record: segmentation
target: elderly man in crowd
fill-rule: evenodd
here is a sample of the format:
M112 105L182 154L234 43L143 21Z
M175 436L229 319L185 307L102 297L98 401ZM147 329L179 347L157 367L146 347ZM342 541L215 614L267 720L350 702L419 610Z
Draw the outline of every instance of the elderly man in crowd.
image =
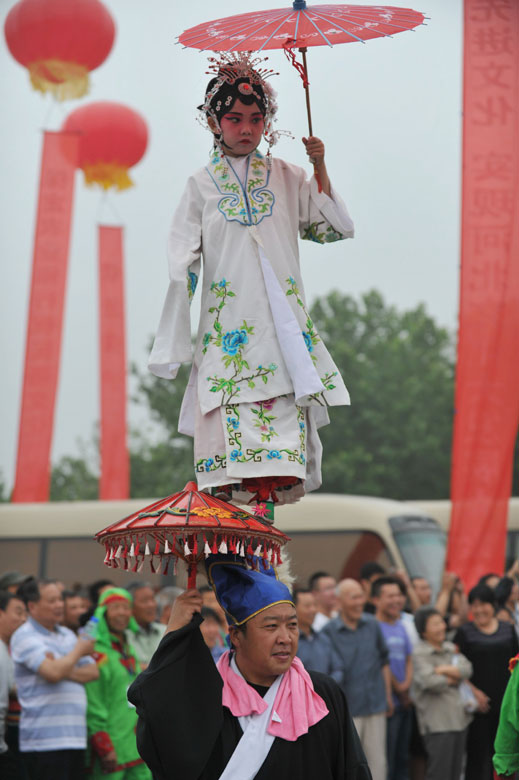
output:
M86 696L84 684L98 678L98 669L90 656L95 646L91 639L77 638L73 632L62 626L64 606L60 590L54 581L30 579L18 591L27 606L29 618L12 636L11 651L15 666L15 680L21 708L20 747L31 780L76 780L82 777L87 734L86 725Z
M386 720L393 712L393 708L388 650L379 625L374 618L363 613L366 596L360 583L352 579L345 579L339 583L338 590L340 609L339 616L331 620L323 630L329 638L342 663L343 676L340 684L346 698L373 776L373 780L387 780L386 739Z
M322 632L316 632L312 626L317 610L313 594L309 589L297 588L294 591L294 600L298 622L299 636L297 655L307 669L321 672L330 675L339 682L342 678L342 664L334 651L329 638Z
M140 669L145 669L158 646L165 632L165 626L156 620L157 614L157 605L154 590L148 582L132 582L127 588L133 599L133 616L137 625L137 631L127 631L127 639L135 650L139 659Z
M232 651L223 654L216 667L200 633L202 598L198 591L190 590L178 597L173 608L165 637L147 669L129 689L129 700L136 705L139 718L137 733L139 749L158 780L169 780L175 776L184 780L250 779L263 780L367 780L371 777L342 692L332 679L316 672L307 672L295 656L298 636L297 616L290 592L269 567L251 570L232 556L215 556L207 562L210 580L230 624Z

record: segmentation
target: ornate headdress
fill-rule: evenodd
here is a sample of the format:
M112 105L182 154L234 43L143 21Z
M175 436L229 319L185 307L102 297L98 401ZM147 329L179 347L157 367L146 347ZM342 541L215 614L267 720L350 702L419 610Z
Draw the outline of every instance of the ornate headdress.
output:
M203 104L198 107L200 112L199 121L210 130L207 120L209 116L220 130L220 119L230 108L236 99L241 99L244 103L249 104L255 101L264 117L264 128L263 135L270 149L282 132L273 130L273 124L277 110L276 94L266 79L273 75L277 75L274 71L259 66L265 59L254 55L250 52L224 52L218 58L210 57L208 74L213 75L213 79L209 82ZM215 143L221 148L219 138L215 136Z

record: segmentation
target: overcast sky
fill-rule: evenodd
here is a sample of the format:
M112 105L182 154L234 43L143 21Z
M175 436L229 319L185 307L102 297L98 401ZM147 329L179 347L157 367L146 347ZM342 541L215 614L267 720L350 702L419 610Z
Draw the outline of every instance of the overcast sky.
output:
M78 171L71 247L60 379L52 456L54 462L64 454L78 454L78 439L88 440L99 416L96 233L97 222L124 224L125 232L128 359L145 369L147 343L156 328L167 285L165 245L170 218L189 174L206 162L212 140L194 119L205 88L206 55L175 45L175 36L187 28L218 17L281 6L276 0L225 0L218 4L204 0L103 0L116 21L117 35L110 57L91 76L90 94L81 100L58 104L31 89L27 72L11 58L4 41L0 49L2 124L2 156L0 232L3 283L0 287L0 315L2 382L0 469L10 490L14 478L42 129L57 130L69 112L91 100L119 100L139 111L149 124L149 150L133 171L134 189L103 199L99 190L86 189ZM439 323L454 331L457 323L459 245L462 54L462 0L422 0L413 8L428 15L427 25L387 39L312 49L308 53L314 132L325 141L330 178L345 200L355 223L356 239L322 247L304 241L300 246L307 299L311 300L335 288L357 297L374 287L401 310L423 303ZM273 153L308 168L300 137L307 134L304 94L299 77L280 52L270 52L269 64L281 73L270 82L278 92L279 111L277 127L292 131L297 140L281 139ZM145 426L142 410L130 407L130 425ZM0 0L2 23L14 2ZM391 5L405 8L409 3L392 0Z

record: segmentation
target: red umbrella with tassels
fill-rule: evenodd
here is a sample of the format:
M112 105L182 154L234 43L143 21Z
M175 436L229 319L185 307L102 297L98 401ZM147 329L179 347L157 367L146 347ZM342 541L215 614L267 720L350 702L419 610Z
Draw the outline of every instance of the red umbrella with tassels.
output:
M139 572L148 560L152 572L167 574L170 569L175 574L178 560L184 561L188 568L188 588L196 587L197 564L212 553L231 553L242 559L255 556L276 567L282 563L281 549L290 539L265 519L267 513L266 506L260 503L256 507L254 516L220 499L198 490L195 482L188 482L183 490L160 500L97 533L95 538L106 547L104 563L110 567Z

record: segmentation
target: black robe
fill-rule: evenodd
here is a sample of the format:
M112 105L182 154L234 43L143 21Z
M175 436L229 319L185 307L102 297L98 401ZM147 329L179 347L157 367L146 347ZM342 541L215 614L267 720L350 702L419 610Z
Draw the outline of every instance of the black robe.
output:
M199 630L201 619L196 613L189 625L168 634L163 638L148 667L129 688L128 699L136 706L138 715L137 742L139 753L152 771L156 780L218 780L243 733L238 720L221 702L222 680ZM256 775L257 780L371 780L371 774L343 694L334 680L321 673L309 672L316 691L326 704L329 714L293 743L276 737L264 762Z

